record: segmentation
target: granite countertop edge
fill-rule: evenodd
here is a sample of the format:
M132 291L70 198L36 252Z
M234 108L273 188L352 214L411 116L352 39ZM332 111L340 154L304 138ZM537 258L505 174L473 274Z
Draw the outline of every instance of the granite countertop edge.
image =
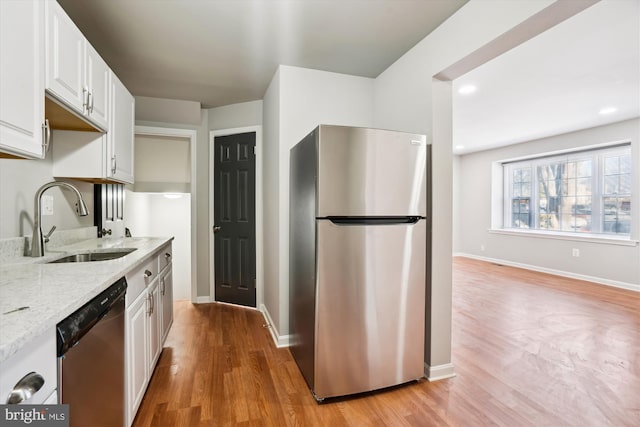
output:
M120 278L141 265L168 243L172 241L174 237L135 237L133 238L98 238L85 240L66 246L58 247L41 258L21 257L9 260L4 260L0 266L0 362L4 361L19 351L24 345L48 331L54 332L56 324L71 314ZM92 262L47 264L51 261L72 254L82 252L101 252L120 248L135 248L136 250L118 259Z

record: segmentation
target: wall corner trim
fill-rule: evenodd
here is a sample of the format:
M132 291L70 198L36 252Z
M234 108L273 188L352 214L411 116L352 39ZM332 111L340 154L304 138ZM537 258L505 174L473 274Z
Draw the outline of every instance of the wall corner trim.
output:
M290 347L291 335L280 335L270 315L268 310L264 304L260 304L260 309L266 322L266 326L269 330L277 348L281 348Z
M449 363L440 365L430 366L426 363L424 365L424 375L429 382L452 378L456 376L453 364Z

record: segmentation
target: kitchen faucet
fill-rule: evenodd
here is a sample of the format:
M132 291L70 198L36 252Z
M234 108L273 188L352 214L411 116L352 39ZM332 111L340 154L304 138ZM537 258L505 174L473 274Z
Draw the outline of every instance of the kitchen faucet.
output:
M34 219L32 240L31 255L33 257L40 257L44 256L44 240L41 228L41 199L44 192L52 187L57 186L71 190L76 194L77 200L77 212L78 216L87 216L89 212L81 194L73 185L64 182L54 181L43 185L36 192L34 200ZM48 237L53 232L53 228L47 236Z

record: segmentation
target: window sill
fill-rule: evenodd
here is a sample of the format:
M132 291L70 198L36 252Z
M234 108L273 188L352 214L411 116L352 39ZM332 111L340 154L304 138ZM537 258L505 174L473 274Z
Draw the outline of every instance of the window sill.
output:
M544 232L533 230L492 229L488 229L489 233L526 237L561 240L575 241L606 244L625 246L638 246L639 242L638 240L632 240L627 237L617 237L609 235L598 235L594 234L576 235L570 233L554 232Z

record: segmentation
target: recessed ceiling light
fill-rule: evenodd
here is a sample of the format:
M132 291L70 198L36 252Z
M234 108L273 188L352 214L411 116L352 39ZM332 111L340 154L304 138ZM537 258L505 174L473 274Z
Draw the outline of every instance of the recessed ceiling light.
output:
M617 108L613 107L604 107L606 108L602 108L599 112L599 114L604 115L611 114L617 111Z
M459 93L465 95L470 94L475 92L477 88L473 85L462 85L458 90Z

